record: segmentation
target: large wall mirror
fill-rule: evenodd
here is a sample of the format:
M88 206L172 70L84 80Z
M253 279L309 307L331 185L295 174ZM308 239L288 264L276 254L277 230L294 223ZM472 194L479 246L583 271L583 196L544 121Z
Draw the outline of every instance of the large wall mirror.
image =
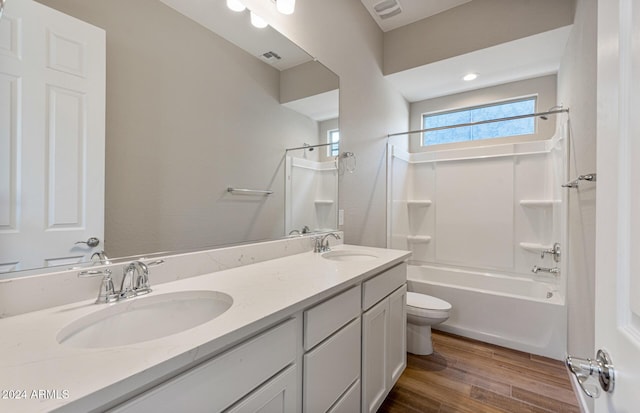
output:
M0 24L0 117L0 280L33 273L33 268L80 265L102 250L110 259L162 252L185 251L292 236L311 231L337 229L337 173L334 160L338 149L338 77L271 27L257 28L251 25L248 12L229 11L224 0L201 1L193 0L8 0ZM100 31L83 34L85 23L100 28L106 40L106 51L92 56L91 45L100 42ZM43 78L38 89L30 86L28 59L34 59ZM102 64L103 100L93 98L93 88L100 89L100 68ZM86 74L98 66L98 85ZM92 148L90 140L102 133L103 143ZM92 113L106 113L103 126ZM49 26L37 26L51 17L55 21ZM40 38L41 44L31 43L30 38Z

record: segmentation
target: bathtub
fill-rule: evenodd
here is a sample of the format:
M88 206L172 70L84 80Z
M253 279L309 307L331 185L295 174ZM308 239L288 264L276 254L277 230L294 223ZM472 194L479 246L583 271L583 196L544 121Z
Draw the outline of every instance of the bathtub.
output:
M452 305L449 319L444 323L433 327L436 329L494 344L526 352L561 360L566 356L566 309L564 297L559 293L557 287L552 284L512 276L427 265L408 265L408 290L426 294L446 300Z

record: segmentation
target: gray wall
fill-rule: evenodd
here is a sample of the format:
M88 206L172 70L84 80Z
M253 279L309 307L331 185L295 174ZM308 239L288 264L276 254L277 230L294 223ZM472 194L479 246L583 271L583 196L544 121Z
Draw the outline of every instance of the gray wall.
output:
M473 51L529 36L571 24L573 19L573 0L475 0L431 17L385 33L384 38L384 75L394 73Z
M280 105L279 71L249 55L235 46L156 0L92 0L40 0L45 4L106 29L107 35L106 226L105 241L107 253L116 256L153 251L184 249L282 236L284 229L284 149L304 142L315 143L318 135L317 123ZM260 189L272 188L277 193L267 198L231 196L225 192L227 185Z
M292 16L279 15L271 2L262 0L244 0L247 6L262 16L277 29L326 65L340 76L340 111L341 151L353 151L357 157L357 169L353 174L346 173L340 179L340 208L345 209L345 239L347 243L384 247L386 242L386 136L390 131L407 130L409 117L407 101L382 77L383 34L359 0L306 0L296 2L296 10Z
M455 109L481 105L492 102L533 95L538 95L536 112L545 111L555 105L557 96L556 87L557 75L550 75L541 77L494 86L456 94L411 103L410 110L410 129L415 130L422 129L422 114L431 112ZM483 140L483 145L492 144L498 144L545 139L549 139L555 134L555 116L550 116L547 121L537 119L537 134L515 137ZM465 142L453 144L444 144L431 147L420 147L421 134L412 134L410 138L410 152L433 150L439 150L469 146L477 146L477 142Z
M280 102L285 103L296 100L335 90L339 88L339 78L332 72L319 62L314 61L310 61L280 72Z
M571 180L579 175L596 171L596 46L597 0L578 0L574 26L568 42L567 49L558 76L558 100L570 109L570 128L569 173ZM595 296L595 215L596 185L587 183L580 185L579 189L568 189L569 198L568 243L564 257L568 260L568 283L567 290L568 312L568 352L579 357L593 357L595 341L594 333L595 313L594 302Z

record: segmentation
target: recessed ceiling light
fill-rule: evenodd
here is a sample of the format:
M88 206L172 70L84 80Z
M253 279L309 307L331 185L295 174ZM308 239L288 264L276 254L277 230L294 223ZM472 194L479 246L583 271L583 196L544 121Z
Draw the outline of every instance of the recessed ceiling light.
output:
M241 12L245 10L247 8L238 0L226 0L227 7L232 10L237 12Z
M470 81L475 80L478 76L477 74L473 73L467 73L463 78L464 81Z

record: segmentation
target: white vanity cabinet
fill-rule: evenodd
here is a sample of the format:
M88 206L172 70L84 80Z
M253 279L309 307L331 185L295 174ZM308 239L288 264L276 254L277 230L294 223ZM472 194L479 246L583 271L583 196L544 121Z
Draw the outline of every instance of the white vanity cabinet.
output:
M362 347L362 411L367 413L376 412L406 366L406 264L400 264L363 283Z
M297 410L296 405L298 387L297 384L297 365L292 365L249 395L249 396L235 406L228 410L227 413L292 413Z
M249 339L197 366L116 407L111 412L123 413L140 412L165 412L292 413L337 413L376 412L406 366L406 264L401 263L371 278L350 286L327 299L298 312L270 329Z
M142 412L166 413L185 412L222 412L251 392L250 396L230 411L239 412L295 412L298 389L295 368L299 328L295 319L290 319L275 327L169 380L115 408L111 412L123 413Z
M314 413L349 411L359 411L359 382L361 366L361 296L360 285L357 285L320 304L304 311L304 348L306 352L303 359L303 412Z

